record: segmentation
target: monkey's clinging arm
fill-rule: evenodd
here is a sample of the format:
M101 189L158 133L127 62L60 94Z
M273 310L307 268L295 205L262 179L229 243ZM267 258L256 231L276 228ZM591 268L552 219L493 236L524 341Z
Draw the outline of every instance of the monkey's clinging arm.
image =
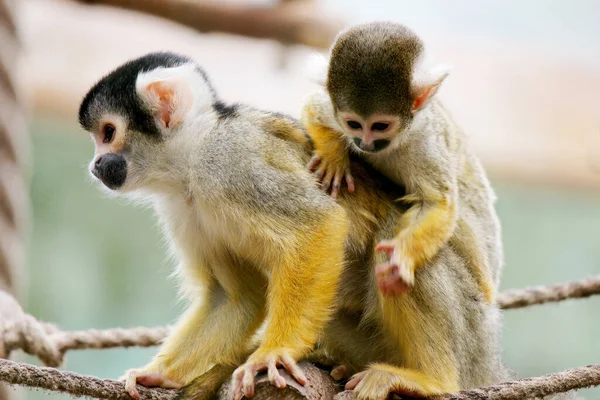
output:
M322 103L325 101L318 95L314 95L309 100L303 109L301 118L304 126L314 145L314 154L307 167L310 171L315 171L315 174L320 181L322 189L328 192L331 188L331 196L336 197L345 181L349 192L354 192L354 182L350 170L350 162L348 145L341 132L336 130L324 123L322 114L324 105Z
M381 241L376 247L376 251L385 251L390 258L389 262L377 266L376 273L378 286L384 295L399 295L414 287L414 276L417 269L423 266L438 253L442 246L450 239L457 221L457 201L458 197L456 185L450 185L454 187L436 191L432 186L420 188L414 193L405 196L400 200L412 205L397 223L398 233L393 239Z

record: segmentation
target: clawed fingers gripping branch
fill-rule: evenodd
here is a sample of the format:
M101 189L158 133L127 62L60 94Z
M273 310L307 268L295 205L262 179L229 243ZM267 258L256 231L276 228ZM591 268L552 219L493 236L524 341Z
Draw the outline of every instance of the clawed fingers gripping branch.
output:
M286 381L282 375L278 372L278 367L284 367L295 380L302 385L307 384L307 379L304 373L293 358L286 352L270 352L263 356L259 355L253 356L244 364L237 369L233 375L230 394L232 400L239 400L244 396L250 398L254 396L255 392L255 375L259 372L266 370L270 383L278 388L282 389L286 387Z

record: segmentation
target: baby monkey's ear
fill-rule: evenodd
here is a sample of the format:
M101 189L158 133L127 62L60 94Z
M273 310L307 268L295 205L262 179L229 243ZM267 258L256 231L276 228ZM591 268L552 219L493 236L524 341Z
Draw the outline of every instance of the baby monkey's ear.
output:
M325 86L327 81L327 77L329 65L329 58L319 53L312 53L308 58L304 66L303 71L304 75L311 81L321 86Z
M158 124L161 128L169 131L178 127L182 124L192 107L194 101L194 97L190 87L189 76L180 66L173 68L164 68L158 69L142 74L138 77L136 85L138 93L143 102L149 107Z
M413 99L412 110L415 113L427 105L437 92L443 81L449 74L451 70L450 66L446 64L440 64L434 67L420 70L423 66L418 66L414 72L411 87L411 95Z

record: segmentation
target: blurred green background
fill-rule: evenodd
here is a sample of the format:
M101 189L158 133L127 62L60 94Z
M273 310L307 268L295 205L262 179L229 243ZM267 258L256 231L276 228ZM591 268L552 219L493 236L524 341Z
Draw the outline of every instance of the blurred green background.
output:
M83 132L65 131L64 125L49 119L36 119L32 127L34 167L31 188L34 224L31 236L25 304L28 311L38 318L57 323L62 329L76 329L163 325L173 322L181 311L173 281L169 277L173 263L168 260L160 230L151 212L109 197L93 184L87 173L87 164L93 152L92 144ZM506 258L502 287L507 289L579 279L600 272L600 248L596 229L600 222L600 193L515 185L504 181L494 181L499 199L497 207L502 221ZM523 376L533 376L598 362L600 358L600 297L505 312L505 324L503 334L505 364ZM154 355L155 349L140 349L69 352L66 369L106 378L117 378L127 369L144 365ZM66 396L27 391L29 399ZM579 392L588 399L600 397L600 388ZM36 362L33 358L21 357L30 362Z
M298 115L303 98L312 90L301 70L309 50L301 46L283 49L279 43L214 33L202 34L166 21L117 9L81 6L67 0L20 0L18 18L23 54L17 75L25 93L24 104L32 116L31 193L32 213L26 273L21 282L24 308L39 319L55 323L67 330L77 329L164 325L173 322L182 311L171 275L173 265L152 212L111 198L93 183L86 170L94 149L86 134L74 127L80 99L97 78L127 59L149 51L170 50L189 55L203 64L223 98ZM456 67L441 93L458 122L472 136L474 147L490 171L521 181L492 179L499 198L497 209L502 220L506 259L501 288L506 289L576 280L600 273L600 176L590 161L600 160L600 2L596 0L499 0L485 1L319 0L299 19L312 15L329 22L341 16L348 24L377 19L390 19L407 24L419 33L438 59ZM505 312L503 338L505 364L523 376L533 376L600 362L600 296L586 300L577 300ZM117 378L127 369L145 365L157 349L69 351L65 369L106 378ZM37 391L24 390L27 399L68 398ZM235 0L231 3L275 4L283 0ZM599 388L579 392L587 399L600 399ZM19 359L38 364L36 359L18 354ZM548 186L524 183L544 181ZM574 187L596 187L588 191Z

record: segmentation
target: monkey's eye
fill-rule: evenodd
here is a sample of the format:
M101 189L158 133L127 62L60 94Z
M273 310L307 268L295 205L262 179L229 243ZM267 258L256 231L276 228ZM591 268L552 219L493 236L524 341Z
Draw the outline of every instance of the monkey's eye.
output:
M384 131L388 129L390 125L389 123L377 122L372 125L372 130L375 131Z
M111 124L105 124L103 128L103 133L104 135L103 139L103 143L110 143L113 139L115 131L115 127Z
M347 121L347 125L352 129L362 129L362 125L359 122L351 120L349 121Z

